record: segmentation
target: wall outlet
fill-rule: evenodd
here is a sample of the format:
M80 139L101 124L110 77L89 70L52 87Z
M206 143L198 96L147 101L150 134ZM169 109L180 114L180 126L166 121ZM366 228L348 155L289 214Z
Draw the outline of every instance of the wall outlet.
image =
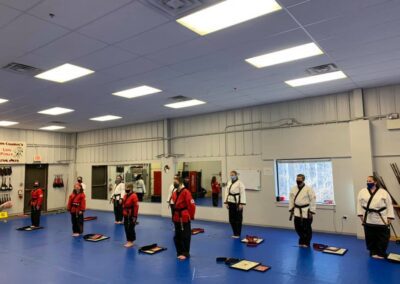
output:
M348 218L348 216L347 215L343 215L342 218L343 220L347 220Z

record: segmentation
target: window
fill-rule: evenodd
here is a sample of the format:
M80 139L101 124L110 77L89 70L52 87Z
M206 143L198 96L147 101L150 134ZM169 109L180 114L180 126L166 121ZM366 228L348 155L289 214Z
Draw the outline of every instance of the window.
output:
M305 183L313 188L316 194L316 201L320 204L334 204L334 193L332 169L332 161L328 160L277 160L276 164L277 172L277 193L280 201L288 201L291 188L294 186L297 174L304 174L306 178Z

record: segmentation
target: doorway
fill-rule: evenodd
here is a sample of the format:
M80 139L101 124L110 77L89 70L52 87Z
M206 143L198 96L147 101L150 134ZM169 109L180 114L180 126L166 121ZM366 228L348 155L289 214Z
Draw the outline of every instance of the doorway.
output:
M42 211L47 211L47 200L48 192L47 188L48 172L48 164L30 164L26 165L25 172L25 181L24 204L24 213L30 213L31 209L30 203L31 195L31 190L32 192L34 182L37 180L44 193L43 200Z

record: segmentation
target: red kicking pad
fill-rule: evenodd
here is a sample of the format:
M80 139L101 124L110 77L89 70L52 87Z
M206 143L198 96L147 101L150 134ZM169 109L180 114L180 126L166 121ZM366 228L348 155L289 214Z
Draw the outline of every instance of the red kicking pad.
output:
M348 250L344 248L342 248L330 246L323 244L313 243L313 249L317 251L322 251L320 252L331 254L338 255L342 256L346 254Z
M83 236L83 239L86 241L93 242L97 242L105 240L110 238L110 237L100 234L87 234Z
M246 238L242 239L241 241L242 243L246 243L248 247L255 247L257 246L265 240L256 236L251 236L247 235Z
M88 217L84 217L84 221L88 221L97 220L97 216L86 216Z
M202 228L192 228L192 235L196 235L202 233L203 233L206 231Z
M161 247L155 243L150 245L140 247L139 250L140 253L150 254L151 255L167 250L167 248Z

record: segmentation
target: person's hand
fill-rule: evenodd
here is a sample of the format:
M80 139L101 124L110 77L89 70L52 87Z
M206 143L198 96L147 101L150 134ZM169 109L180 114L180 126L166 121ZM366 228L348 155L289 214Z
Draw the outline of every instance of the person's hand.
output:
M120 198L119 203L120 204L122 204L122 200Z
M363 224L364 220L363 216L359 216L360 219Z
M40 206L36 206L36 210L40 210Z
M84 213L81 211L79 211L79 215L82 215Z
M227 204L225 205L227 209L229 209L229 205Z
M387 224L390 225L392 221L392 219L387 219Z
M244 206L241 204L240 203L238 207L240 211L243 210Z

